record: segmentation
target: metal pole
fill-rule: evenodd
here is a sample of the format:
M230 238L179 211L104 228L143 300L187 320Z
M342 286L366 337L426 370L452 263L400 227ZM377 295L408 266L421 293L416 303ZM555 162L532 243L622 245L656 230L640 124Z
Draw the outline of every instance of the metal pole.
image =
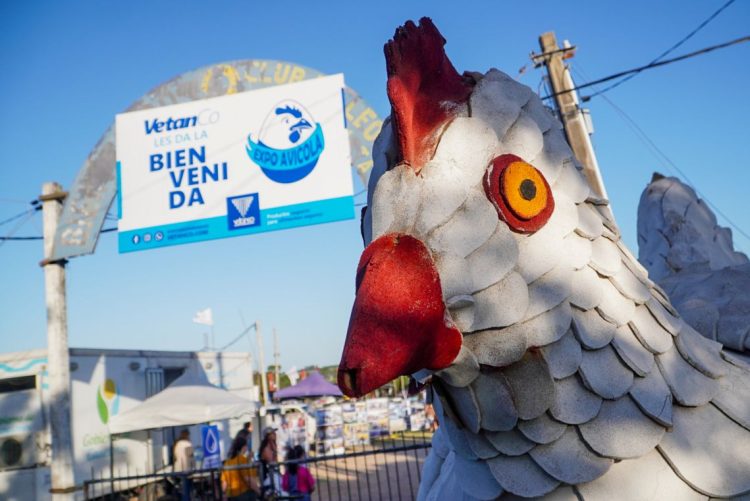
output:
M259 370L261 377L262 399L264 405L268 405L268 384L266 376L266 369L263 346L263 341L261 331L261 326L259 321L255 322L256 330L256 340L258 352Z
M608 199L586 123L583 111L579 106L576 92L571 90L574 86L569 70L563 62L568 47L560 50L554 32L546 32L539 37L539 41L543 54L533 56L535 60L542 60L545 64L557 106L565 131L569 143L576 157L582 165L584 173L596 197L604 200Z
M110 477L110 495L113 495L115 491L114 484L114 454L113 441L113 437L110 433L109 438L109 459L110 465L109 463Z
M280 381L280 375L279 360L280 356L278 342L278 337L277 333L276 328L273 328L274 350L274 356L275 378L275 383L277 392L281 388Z
M62 203L66 194L58 183L50 182L43 185L41 199L43 210L44 258L40 263L44 270L47 319L49 390L49 398L48 402L50 421L51 441L51 485L50 492L54 501L72 500L76 489L75 485L71 436L70 411L70 369L68 341L65 275L65 260L51 261L54 237L62 210Z

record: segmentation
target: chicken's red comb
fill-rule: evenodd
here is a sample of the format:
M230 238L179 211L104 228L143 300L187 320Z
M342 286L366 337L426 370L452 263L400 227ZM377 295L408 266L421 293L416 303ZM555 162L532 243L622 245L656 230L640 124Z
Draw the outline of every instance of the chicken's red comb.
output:
M393 111L392 115L403 161L419 172L422 166L433 156L441 126L455 116L460 105L466 102L473 87L461 77L448 58L444 50L445 40L429 18L423 17L416 26L411 20L397 29L393 38L384 47L388 76L387 89Z

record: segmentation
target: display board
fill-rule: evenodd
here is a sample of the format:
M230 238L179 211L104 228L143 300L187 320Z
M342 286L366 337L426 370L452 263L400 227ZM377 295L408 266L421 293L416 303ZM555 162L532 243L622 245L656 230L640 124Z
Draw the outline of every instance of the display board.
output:
M119 251L127 252L354 218L353 185L350 170L351 162L346 124L343 75L338 74L312 80L164 107L121 114L116 117L116 154L117 162Z
M327 406L316 411L318 438L318 448L317 453L320 455L328 455L343 454L345 451L344 446L342 405L335 404Z
M307 452L309 448L307 426L307 421L305 413L301 412L287 412L281 416L281 422L280 427L277 431L277 442L280 446L280 450L286 451L294 446L301 445Z
M370 445L369 426L367 418L367 410L365 401L349 401L341 404L342 410L344 442L345 447L350 447Z
M390 433L389 424L389 400L386 398L377 398L366 400L366 406L367 418L369 425L370 437L378 437L383 435L387 435Z

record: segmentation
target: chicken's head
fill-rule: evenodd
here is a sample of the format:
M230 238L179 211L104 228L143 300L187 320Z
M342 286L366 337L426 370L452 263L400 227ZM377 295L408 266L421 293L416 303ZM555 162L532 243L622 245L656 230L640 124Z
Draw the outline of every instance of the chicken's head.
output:
M575 165L559 123L530 89L494 68L485 74L458 74L444 52L445 41L430 20L425 18L417 25L408 21L385 46L391 114L374 145L374 165L369 184L368 207L363 214L363 236L366 247L359 264L356 281L356 296L338 374L339 387L349 396L362 396L400 375L425 374L449 370L452 365L467 363L478 333L504 329L544 312L545 300L563 285L553 271L560 260L576 254L565 241L576 221L576 204L588 196L588 186ZM519 361L534 343L526 336L500 334L492 338L496 368Z

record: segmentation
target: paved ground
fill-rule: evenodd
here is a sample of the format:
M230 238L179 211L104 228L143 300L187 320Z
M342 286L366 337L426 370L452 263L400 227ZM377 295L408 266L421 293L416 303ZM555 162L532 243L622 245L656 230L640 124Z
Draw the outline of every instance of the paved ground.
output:
M309 467L318 484L314 498L325 501L344 500L350 501L391 500L405 501L416 499L423 463L429 449L421 447L415 450L392 452L380 452L343 459L329 460L317 463L310 463ZM375 449L397 447L414 443L399 440L394 442L375 444ZM371 447L362 450L372 451Z
M327 500L367 501L374 500L392 500L405 501L415 499L421 475L422 464L429 449L422 448L416 450L380 453L364 456L333 460L310 464L310 469L318 484L314 499Z

